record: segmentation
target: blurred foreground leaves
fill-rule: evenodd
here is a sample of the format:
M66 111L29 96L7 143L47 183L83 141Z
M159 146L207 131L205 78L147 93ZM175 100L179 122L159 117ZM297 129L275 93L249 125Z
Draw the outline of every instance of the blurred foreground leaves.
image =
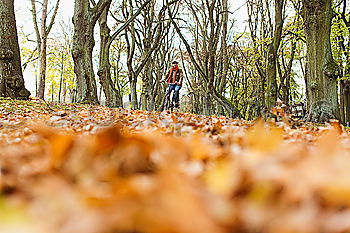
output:
M37 101L22 102L0 99L0 233L16 232L89 233L206 233L257 232L286 233L350 232L350 140L348 132L336 122L323 126L303 125L297 128L282 122L278 123L250 122L212 116L208 117L184 113L152 112L104 108L100 106L78 105L50 105Z

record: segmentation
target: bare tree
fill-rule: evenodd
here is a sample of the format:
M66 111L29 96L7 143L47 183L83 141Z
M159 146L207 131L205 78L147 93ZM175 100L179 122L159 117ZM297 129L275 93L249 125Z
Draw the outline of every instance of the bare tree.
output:
M47 57L46 59L47 53L47 42L49 34L52 28L59 8L60 0L57 0L54 8L54 12L51 18L49 25L47 25L48 11L48 0L44 0L41 2L39 2L42 6L41 13L42 13L41 18L41 22L40 31L38 25L37 14L36 3L39 1L31 0L32 8L32 14L33 22L37 40L37 46L39 53L39 63L40 61L39 70L40 68L39 75L39 86L38 90L37 97L44 99L45 95L45 87L46 73Z

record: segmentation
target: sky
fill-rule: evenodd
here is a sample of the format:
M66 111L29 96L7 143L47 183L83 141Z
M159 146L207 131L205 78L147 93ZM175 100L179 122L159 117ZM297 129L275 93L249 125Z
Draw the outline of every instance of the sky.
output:
M25 34L29 35L29 39L35 40L35 36L33 27L31 9L31 0L15 0L15 10L16 14L17 28L21 28L25 33ZM247 13L245 5L246 0L229 0L230 12L232 11L231 18L235 19L236 23L236 31L244 31L244 22L247 18ZM60 5L59 11L55 22L62 21L67 23L71 23L74 10L74 0L61 0ZM35 77L33 72L29 69L27 69L24 74L25 84L28 90L34 95L35 91ZM55 34L59 29L58 24L54 25L54 26L50 35ZM49 0L49 6L53 7L57 0ZM39 11L39 5L37 9ZM35 46L35 43L32 44Z

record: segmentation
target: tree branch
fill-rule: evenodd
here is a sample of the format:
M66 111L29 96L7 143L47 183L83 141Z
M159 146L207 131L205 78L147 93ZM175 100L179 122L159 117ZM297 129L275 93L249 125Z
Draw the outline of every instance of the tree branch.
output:
M60 1L61 0L57 0L54 12L49 25L46 31L46 35L48 35L50 32L53 26L56 16L58 12Z
M37 42L39 48L41 43L41 38L39 29L37 21L37 14L35 0L31 0L32 8L31 12L32 12L33 21L34 27L36 34Z
M112 43L121 32L125 30L126 26L127 28L128 26L142 11L151 1L152 0L149 0L147 1L138 9L136 13L131 16L116 32L115 31L111 37L110 43Z

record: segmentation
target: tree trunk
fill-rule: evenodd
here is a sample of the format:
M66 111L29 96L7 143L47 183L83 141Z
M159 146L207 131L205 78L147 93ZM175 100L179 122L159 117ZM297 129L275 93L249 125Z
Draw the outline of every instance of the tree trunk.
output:
M277 99L277 77L276 73L277 59L277 53L280 45L283 25L283 10L284 0L275 0L275 29L273 38L268 48L266 67L266 82L267 86L266 87L265 100L266 110L265 114L269 114L272 107L275 106Z
M141 109L144 110L150 110L149 107L149 105L151 90L152 73L151 66L151 62L149 59L147 63L145 66L142 77L142 89L140 99L141 105ZM152 48L148 47L145 47L145 52L146 54L151 51L149 50Z
M107 24L108 11L110 7L110 4L108 4L101 15L99 19L101 44L100 48L99 69L98 74L100 78L100 83L103 88L104 93L106 97L106 105L109 107L122 107L122 98L120 94L116 89L111 77L111 66L109 58L110 54L109 49L110 51L111 38L110 33L110 29Z
M97 89L92 59L92 53L95 43L93 34L95 25L99 17L106 6L112 0L100 0L93 9L90 6L89 0L75 0L74 16L73 17L74 31L72 52L74 63L74 71L76 75L77 81L78 97L77 95L78 102L82 102L98 104L99 103L97 93Z
M218 92L221 94L225 93L224 92L227 81L227 77L229 66L229 58L227 42L228 26L229 11L228 6L228 0L222 0L223 12L223 23L222 28L221 49L222 52L221 57L221 69L219 73L218 88ZM218 102L217 108L217 112L221 115L224 115L224 110L222 105Z
M146 55L151 52L152 48L153 30L154 30L153 26L155 19L155 14L154 7L155 3L153 2L154 3L148 5L145 10L144 21L144 25L145 31L144 35L143 44L144 49L143 54L144 56L148 56ZM141 109L145 110L149 110L149 108L148 104L151 92L152 71L151 66L151 62L149 58L147 62L148 63L146 63L142 77L142 81L141 102ZM146 57L143 59L147 59Z
M47 39L45 38L43 38L40 50L40 60L39 79L39 85L37 97L41 99L44 99L45 97L45 90L46 74L47 58L46 60L47 52Z
M333 59L330 42L331 22L333 16L332 5L332 0L303 0L303 9L304 27L306 35L307 45L307 67L306 72L307 84L307 99L308 103L307 108L307 119L311 121L320 122L324 122L334 118L339 118L339 111L337 87L337 78L339 75L339 68Z
M344 123L345 121L345 92L346 94L345 89L346 85L344 81L346 80L340 80L339 83L339 91L340 95L339 97L340 111L339 115L340 119L340 122Z
M5 97L9 97L19 99L26 99L30 96L30 92L24 87L24 82L21 65L20 51L18 41L14 8L14 0L1 0L0 3L0 96Z
M47 16L48 0L44 0L43 3L41 23L41 40L40 47L38 47L39 51L39 60L40 64L39 73L39 87L37 95L38 98L44 99L46 75L46 66L47 60L46 62L47 45L46 24Z
M151 87L153 79L152 78L152 70L151 61L149 60L146 65L143 73L144 73L142 77L142 85L141 100L142 106L140 107L144 110L149 110L153 109L151 107L152 104L151 95L152 92Z
M63 79L64 73L64 55L62 50L61 63L61 71L59 85L58 101L60 104L61 102L61 96L63 81L64 77Z
M297 42L293 41L291 47L292 51L291 52L290 59L288 65L285 67L286 69L284 74L281 73L280 88L282 92L282 102L288 106L290 105L290 100L291 100L290 96L291 74L296 51L296 43ZM279 64L279 70L281 69ZM281 58L284 59L286 58Z
M138 105L137 92L137 81L136 77L130 77L129 75L130 86L131 102L132 109L138 109Z
M49 0L43 0L42 5L41 30L39 31L37 20L37 13L35 0L31 0L32 8L32 15L34 27L37 39L37 46L39 53L39 60L40 64L39 73L39 87L37 91L37 97L44 99L45 95L46 70L47 68L47 42L48 36L51 30L53 25L59 8L60 0L56 0L56 5L49 25L47 27L48 8Z
M350 122L350 84L348 80L344 89L344 98L345 114L345 122Z
M132 109L138 109L137 90L137 78L133 69L132 62L133 57L135 52L135 31L133 23L132 23L130 28L131 34L131 41L129 41L128 34L127 32L125 38L126 38L127 50L127 57L128 55L127 61L128 75L130 91L131 99L131 103Z

